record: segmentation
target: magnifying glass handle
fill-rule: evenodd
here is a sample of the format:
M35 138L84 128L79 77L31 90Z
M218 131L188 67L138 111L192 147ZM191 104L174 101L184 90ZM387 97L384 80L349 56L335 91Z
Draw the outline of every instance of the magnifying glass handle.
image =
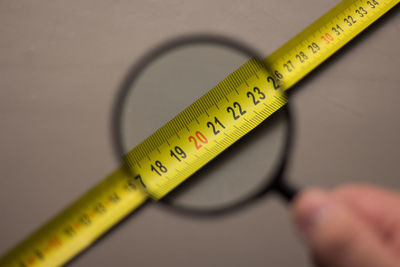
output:
M289 203L291 203L294 198L298 193L301 190L289 184L284 182L281 182L274 185L274 188L279 194L283 199Z

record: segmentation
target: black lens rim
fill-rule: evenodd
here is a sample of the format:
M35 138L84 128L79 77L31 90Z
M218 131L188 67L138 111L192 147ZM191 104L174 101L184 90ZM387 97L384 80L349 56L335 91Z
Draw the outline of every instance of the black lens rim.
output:
M133 87L136 80L148 66L152 62L164 54L169 52L179 47L195 44L208 43L217 44L231 48L251 57L262 59L261 55L257 50L238 41L230 37L212 34L192 34L173 38L152 49L146 54L135 64L129 69L120 86L113 105L111 126L112 132L112 141L115 155L121 162L124 166L124 150L122 138L122 114L125 100ZM283 172L286 166L288 156L291 145L293 127L292 116L288 104L279 111L284 112L287 119L287 127L286 140L281 158L274 174L272 180L268 177L270 181L266 183L266 185L256 192L248 197L231 204L213 209L199 209L189 208L171 203L166 200L161 200L162 206L166 207L171 210L183 214L199 216L204 216L226 214L244 207L274 190L278 184L282 184L283 178Z

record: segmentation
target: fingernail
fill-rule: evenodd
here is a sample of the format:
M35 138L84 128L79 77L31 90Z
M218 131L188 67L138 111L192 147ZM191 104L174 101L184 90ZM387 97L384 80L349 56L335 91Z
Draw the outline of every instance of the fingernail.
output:
M327 219L332 212L334 205L334 201L329 195L329 193L323 190L317 189L311 189L301 194L295 201L294 207L294 211L295 221L302 234L305 239L310 239L313 233L319 226L322 223Z

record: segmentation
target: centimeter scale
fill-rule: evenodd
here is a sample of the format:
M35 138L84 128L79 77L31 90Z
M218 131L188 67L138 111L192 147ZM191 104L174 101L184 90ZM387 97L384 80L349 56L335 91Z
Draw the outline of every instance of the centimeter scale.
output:
M146 201L149 197L156 200L161 198L236 141L251 130L286 103L285 91L292 86L385 13L396 5L400 0L344 0L264 60L269 70L255 60L250 60L140 144L125 155L126 165L112 173L91 190L0 259L0 266L58 266L65 263L87 247L119 221Z

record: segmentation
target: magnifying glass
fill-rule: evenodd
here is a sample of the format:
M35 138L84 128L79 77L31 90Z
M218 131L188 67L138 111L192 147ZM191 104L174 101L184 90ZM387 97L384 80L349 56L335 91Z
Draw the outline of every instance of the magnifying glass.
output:
M268 69L259 53L251 47L230 38L211 35L195 35L171 40L153 49L146 55L131 69L121 87L114 109L114 144L117 156L120 159L159 128L170 120L250 59L256 59ZM284 178L284 170L287 164L290 149L292 144L293 126L290 109L288 104L275 113L201 169L162 199L161 203L177 211L200 215L221 214L241 208L270 192L279 192L286 200L291 200L297 192Z

